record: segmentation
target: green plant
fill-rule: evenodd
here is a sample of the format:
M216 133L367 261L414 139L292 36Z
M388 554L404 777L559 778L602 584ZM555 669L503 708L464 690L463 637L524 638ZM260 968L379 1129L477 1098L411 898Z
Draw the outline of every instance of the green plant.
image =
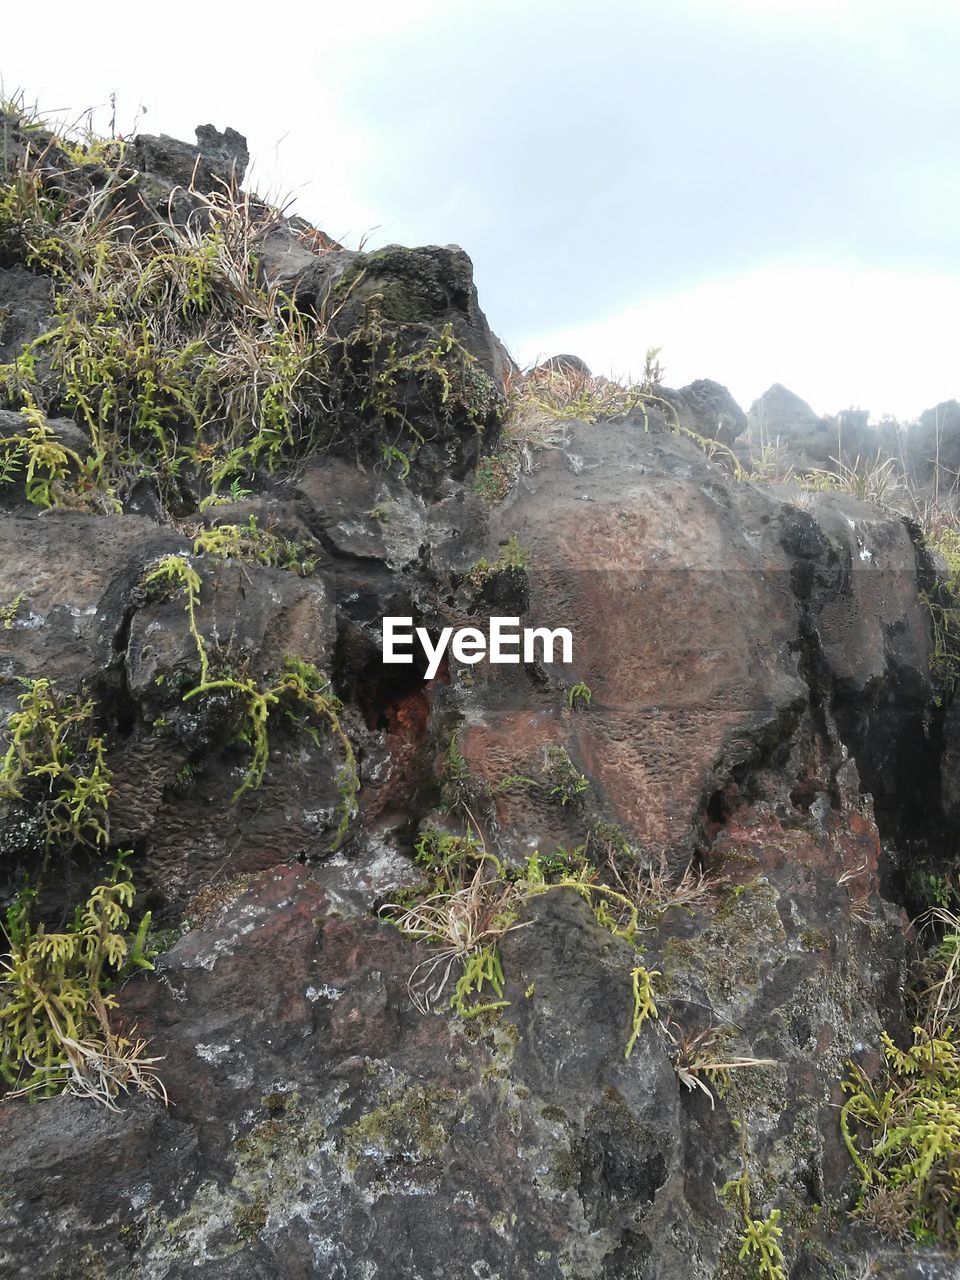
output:
M308 542L293 542L266 529L260 529L255 515L250 515L245 525L226 524L203 530L196 537L193 550L195 555L208 555L212 558L237 559L292 571L308 577L317 566L316 549Z
M742 1245L738 1256L740 1260L751 1258L756 1262L758 1276L763 1280L787 1280L784 1255L780 1243L783 1233L779 1223L781 1213L779 1209L773 1209L765 1219L753 1218L749 1220L742 1238Z
M507 388L507 430L514 438L547 441L560 423L576 420L591 424L625 417L642 407L647 393L642 387L629 386L604 378L596 378L572 366L560 368L540 367L511 379Z
M230 676L204 681L184 695L184 701L220 691L235 695L243 707L243 722L238 737L251 751L250 761L244 778L233 797L235 803L244 792L261 786L269 758L268 723L273 710L281 709L293 723L319 743L318 728L325 725L340 742L345 758L338 774L338 787L341 799L339 824L335 838L335 847L342 843L356 809L359 780L352 744L342 727L339 716L343 705L333 692L328 679L313 664L289 655L280 670L264 688L252 677Z
M409 455L394 444L384 441L380 447L381 460L384 466L385 470L389 470L395 463L399 468L400 479L404 480L409 476L411 465L411 460Z
M488 943L466 956L462 973L456 983L449 1007L466 1020L471 1020L482 1014L491 1013L508 1006L508 1002L501 999L505 980L498 949L494 944ZM488 1000L480 999L484 984L488 984L496 999Z
M77 454L57 441L52 430L34 407L28 404L20 407L29 424L25 434L0 438L0 483L12 483L23 469L25 492L28 501L42 508L63 505L65 499L71 491L75 494L80 478L87 474L87 467Z
M862 501L883 505L889 505L904 492L905 487L894 458L885 458L879 450L874 460L861 460L859 454L853 464L849 465L837 458L830 459L836 469L813 468L799 478L799 483L805 488L830 492L845 492Z
M662 976L658 970L648 970L644 965L637 965L631 972L633 1007L631 1023L631 1033L627 1043L624 1056L629 1059L642 1026L648 1019L658 1017L658 1012L654 997L653 979Z
M573 685L567 692L567 703L571 710L575 709L579 706L588 708L592 700L592 692L589 686L585 683L581 681Z
M248 790L260 788L269 759L268 724L272 710L279 708L287 718L319 744L318 727L324 725L340 740L345 760L336 775L340 801L340 817L335 839L335 847L342 843L356 809L359 781L353 747L339 720L342 704L333 692L328 678L311 663L289 654L279 670L263 688L252 676L229 674L211 680L206 645L197 627L195 613L202 585L199 575L183 555L167 555L143 579L144 590L163 599L180 591L185 597L191 635L197 650L200 668L200 683L185 694L182 701L213 694L228 694L240 703L242 723L237 738L252 751L248 768L232 799L234 803ZM222 546L225 542L214 540L214 545Z
M941 519L928 519L925 535L925 544L945 561L947 571L946 577L922 593L930 614L933 643L929 668L943 691L949 693L955 688L960 677L960 529L953 523L946 523Z
M239 477L234 477L231 481L228 492L219 494L213 493L206 496L199 504L199 510L204 511L211 507L223 506L239 502L250 496L252 491L243 487Z
M506 882L502 863L472 839L466 845L446 846L447 854L441 862L443 886L408 906L400 903L386 903L381 909L408 938L435 944L435 951L414 968L407 986L414 1005L424 1014L437 1004L445 989L455 963L463 968L450 1005L466 1016L481 1012L466 1003L470 996L480 992L485 981L499 998L503 991L503 974L495 944L505 933L522 926L515 919L524 895L521 885ZM456 847L463 856L455 862L448 856Z
M740 1261L751 1259L755 1261L759 1280L787 1280L786 1263L780 1242L784 1233L779 1224L781 1213L779 1209L774 1209L764 1218L755 1218L751 1206L750 1180L748 1171L745 1167L738 1177L727 1182L718 1190L718 1198L741 1214L744 1226L738 1257Z
M81 156L59 145L59 198L48 201L38 168L18 175L0 193L0 243L12 217L25 261L50 273L55 282L54 324L22 352L14 365L0 369L0 388L9 399L26 391L44 408L62 408L86 428L97 463L96 481L106 488L129 485L143 471L156 475L163 491L175 494L184 465L209 474L213 489L263 465L272 470L282 455L297 453L317 442L327 424L325 396L331 374L330 344L323 321L308 320L279 291L262 285L254 252L254 238L262 230L266 209L230 192L191 195L203 212L186 224L128 221L122 192L137 179L119 147L105 148L100 158L108 174L94 183L84 171L90 148ZM41 377L37 357L42 351L46 357Z
M655 393L660 390L665 370L659 360L659 357L662 347L651 347L646 350L644 368L640 384L641 390L648 393Z
M6 929L10 950L0 967L0 1074L16 1095L47 1095L58 1090L90 1097L115 1111L117 1092L135 1090L166 1101L166 1092L153 1066L159 1059L144 1057L145 1042L132 1032L116 1033L111 1026L110 1013L118 1007L110 986L128 965L153 968L143 949L150 917L146 917L132 938L127 932L135 890L124 865L128 854L120 854L107 880L93 890L70 928L59 934L31 927L21 903L8 912Z
M19 592L13 599L6 604L0 607L0 620L5 630L11 630L18 615L23 599L23 592Z
M189 630L198 654L201 686L207 679L209 663L205 642L198 629L196 621L196 610L202 586L200 576L184 555L171 554L162 558L153 569L144 576L142 586L149 599L166 599L180 593L184 594L189 622Z
M465 801L468 794L471 778L469 766L460 749L458 734L454 732L450 738L444 760L440 772L440 807L449 812Z
M459 835L429 826L421 831L415 844L415 862L424 869L436 887L456 887L466 868L472 868L487 856L479 839L469 830ZM502 870L498 862L497 869Z
M424 341L409 342L417 327L400 324L387 330L377 300L369 305L362 322L346 341L346 349L355 353L351 377L359 394L360 413L393 435L391 439L381 439L381 454L388 467L394 461L401 463L401 479L409 472L411 457L397 442L406 437L415 449L425 441L415 410L426 404L447 427L460 418L477 431L482 431L498 400L494 385L473 356L457 338L450 323Z
M60 694L45 677L29 681L18 700L20 709L9 717L6 729L8 745L0 764L0 803L33 803L43 828L45 850L49 853L55 847L85 846L105 849L108 839L107 807L111 789L111 773L106 764L103 738L93 732L95 702Z
M495 561L491 562L485 558L478 560L469 571L468 580L475 590L482 589L491 578L500 573L523 571L529 561L529 554L519 543L516 536L511 536L501 546L501 553Z
M503 499L509 491L513 481L515 468L504 453L496 455L485 455L479 460L474 477L473 490L485 501L492 504Z
M565 748L554 745L547 748L543 772L550 784L549 794L561 807L579 805L583 794L589 787L589 781L573 764Z
M886 1068L877 1080L870 1080L862 1069L851 1062L848 1077L842 1085L847 1098L841 1111L841 1133L860 1177L861 1187L855 1212L882 1229L891 1225L882 1212L892 1193L906 1210L906 1228L917 1242L942 1242L960 1248L960 1052L951 1026L937 1036L918 1024L914 1029L914 1043L905 1049L898 1048L888 1034L881 1036Z

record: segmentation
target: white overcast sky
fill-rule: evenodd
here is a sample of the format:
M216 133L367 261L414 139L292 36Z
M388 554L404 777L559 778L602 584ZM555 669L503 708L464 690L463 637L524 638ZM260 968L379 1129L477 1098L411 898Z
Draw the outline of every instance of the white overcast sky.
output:
M9 4L3 16L0 73L7 94L20 87L45 110L73 115L118 95L118 127L129 132L141 106L140 130L190 138L197 123L230 124L248 137L254 159L253 186L295 200L299 212L345 243L459 243L471 254L487 319L522 364L559 350L574 351L602 373L637 373L647 347L658 344L671 386L708 376L726 384L745 407L773 381L784 382L824 413L853 405L907 417L960 391L956 315L960 298L960 3L956 0L555 0L299 0L250 6L169 0L161 5L45 2L41 7Z

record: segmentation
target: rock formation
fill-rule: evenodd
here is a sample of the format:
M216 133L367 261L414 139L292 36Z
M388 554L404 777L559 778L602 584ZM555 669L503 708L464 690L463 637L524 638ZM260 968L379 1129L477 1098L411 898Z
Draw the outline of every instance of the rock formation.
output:
M931 611L937 568L914 522L846 495L750 483L704 451L703 439L733 446L747 422L724 388L704 382L637 395L612 422L561 416L547 444L513 433L502 387L518 376L479 308L469 257L458 247L350 252L254 204L246 208L250 278L204 267L237 230L215 193L239 182L247 151L239 135L198 129L199 146L140 138L121 156L78 156L8 120L5 191L25 174L79 218L118 209L135 246L160 223L172 248L144 248L140 271L207 354L189 369L217 409L215 430L176 399L136 431L133 412L161 391L137 378L121 427L85 381L79 349L37 337L67 323L83 270L0 200L0 393L0 702L9 746L30 692L49 681L48 738L62 727L70 785L40 762L33 737L0 776L0 893L13 910L34 884L30 930L64 931L119 849L136 890L129 929L150 910L146 970L119 969L113 1030L144 1037L169 1100L115 1088L107 1108L73 1091L0 1101L0 1272L13 1276L554 1280L682 1280L955 1277L956 1232L909 1242L869 1211L839 1120L851 1060L879 1079L884 1033L906 1046L916 1014L905 990L918 945L910 921L954 864L956 719ZM574 660L425 667L381 662L382 618L407 615L433 633L505 616L574 634ZM230 416L245 381L228 382L236 309L241 294L260 378L279 391ZM782 390L776 408L808 460L825 463L822 423ZM100 751L109 797L78 799L75 776ZM16 1059L16 1030L7 1022L4 1060L12 1092L37 1064ZM418 937L397 925L419 902L444 916ZM463 910L476 944L449 943L452 910ZM295 380L275 375L284 355L300 360ZM102 255L127 251L107 225Z

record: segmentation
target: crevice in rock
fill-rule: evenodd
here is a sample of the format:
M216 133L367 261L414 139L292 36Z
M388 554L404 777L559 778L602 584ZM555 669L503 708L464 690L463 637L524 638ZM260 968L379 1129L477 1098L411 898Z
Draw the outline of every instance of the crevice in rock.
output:
M943 711L932 704L929 685L913 670L889 659L886 673L860 688L838 679L831 672L806 598L801 598L802 614L795 648L799 673L808 687L810 708L817 732L832 758L829 797L834 808L843 804L836 776L847 755L853 759L859 776L861 794L870 794L883 848L888 851L879 868L881 894L916 914L921 904L910 904L909 868L918 861L926 863L951 847L956 834L944 817L939 769L943 750ZM796 780L790 799L801 812L808 812L819 792L812 779ZM927 551L918 569L918 586L934 581L937 573Z
M740 735L737 741L728 747L715 765L704 792L700 811L698 855L704 857L737 808L766 798L764 775L782 771L787 765L804 709L803 699L797 699L780 708L778 712L747 735Z
M112 645L115 656L100 682L101 686L99 700L102 707L109 708L111 732L119 739L127 739L134 733L139 717L139 705L130 690L127 675L126 658L133 620L137 606L131 603L122 612L119 625L114 635Z
M352 701L359 707L368 729L384 731L387 735L422 743L427 737L430 707L426 686L427 661L422 649L414 644L411 664L385 665L378 645L356 624L349 622L340 628L334 663L334 684L341 698ZM435 679L446 685L450 679L449 665L445 656ZM439 633L431 630L431 639L436 641Z

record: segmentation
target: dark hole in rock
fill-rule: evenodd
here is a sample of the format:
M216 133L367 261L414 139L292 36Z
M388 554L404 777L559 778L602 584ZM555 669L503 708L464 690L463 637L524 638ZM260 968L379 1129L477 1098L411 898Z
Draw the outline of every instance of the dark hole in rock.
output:
M430 709L426 680L427 659L419 645L413 644L413 664L384 664L379 647L360 629L352 625L345 628L338 643L336 668L338 675L337 684L341 697L351 697L360 709L368 728L419 742L426 739ZM450 680L449 664L445 655L435 678L438 683L448 684ZM431 640L436 643L439 633L431 632Z
M712 825L721 826L725 824L728 814L723 792L717 789L712 793L707 802L706 811L707 822Z
M809 780L802 780L790 791L790 800L794 807L804 813L808 813L821 787L816 782Z

